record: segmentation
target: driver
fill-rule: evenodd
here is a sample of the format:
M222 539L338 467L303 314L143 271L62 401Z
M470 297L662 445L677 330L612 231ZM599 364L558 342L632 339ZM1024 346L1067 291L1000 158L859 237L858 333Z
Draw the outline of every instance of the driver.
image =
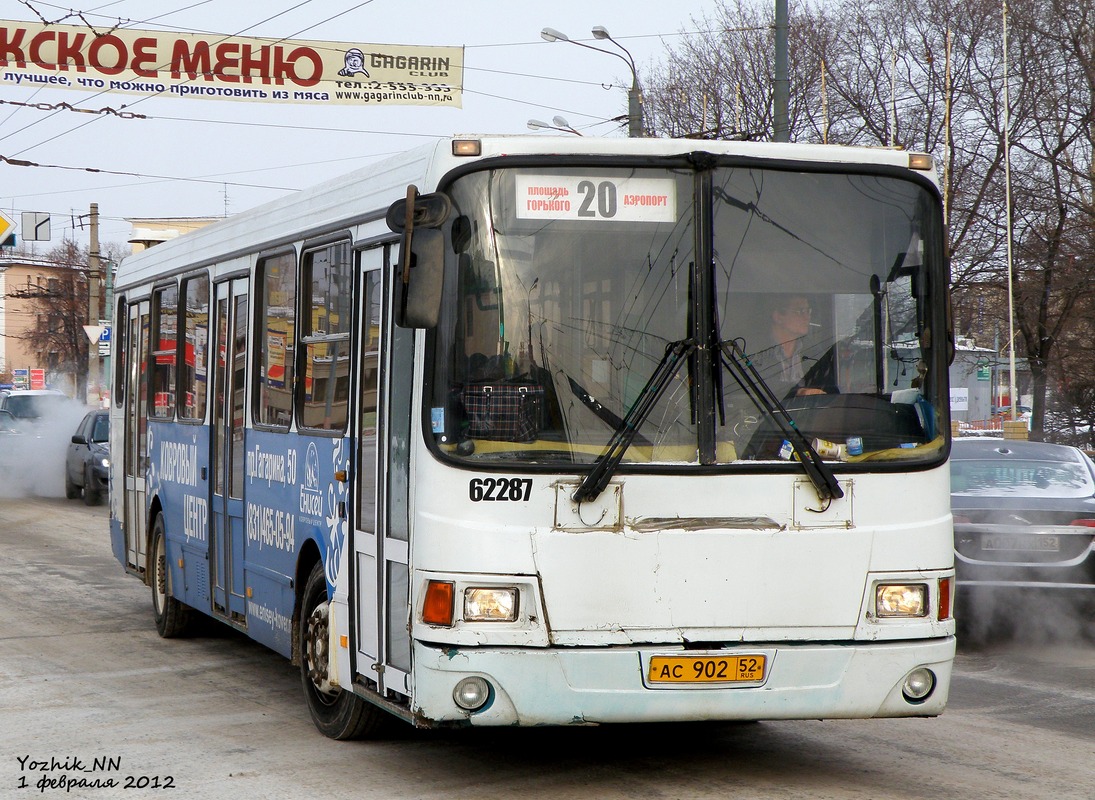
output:
M814 326L812 322L812 309L808 296L801 294L781 295L770 308L768 339L766 346L750 355L750 359L777 397L783 399L798 396L825 394L825 390L811 383L803 364L803 340Z

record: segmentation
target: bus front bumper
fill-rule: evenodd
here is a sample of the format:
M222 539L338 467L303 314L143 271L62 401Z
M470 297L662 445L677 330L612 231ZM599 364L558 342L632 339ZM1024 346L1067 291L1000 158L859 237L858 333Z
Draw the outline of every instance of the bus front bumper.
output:
M937 716L944 710L948 698L955 644L953 635L936 639L879 643L816 644L774 643L732 647L717 652L730 655L768 654L768 666L762 683L713 687L689 684L653 685L646 680L650 655L691 655L690 650L648 647L541 649L529 648L456 648L414 643L414 711L423 722L519 726L717 720L816 719ZM471 712L457 706L452 693L462 679L478 676L489 684L489 697L483 706ZM929 695L914 701L904 696L907 677L915 670L928 669L934 682Z

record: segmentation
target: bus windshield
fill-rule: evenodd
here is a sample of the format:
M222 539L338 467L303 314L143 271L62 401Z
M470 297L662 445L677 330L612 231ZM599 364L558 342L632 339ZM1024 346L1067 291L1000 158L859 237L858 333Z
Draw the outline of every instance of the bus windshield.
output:
M781 420L792 419L825 460L837 461L933 461L939 457L946 414L941 301L944 276L941 252L926 243L941 239L936 199L929 186L889 174L806 171L726 164L698 170L688 167L533 167L479 171L459 177L446 189L453 202L442 320L433 334L429 410L433 437L442 451L455 459L541 466L596 462L622 430L630 433L620 464L732 465L797 459Z

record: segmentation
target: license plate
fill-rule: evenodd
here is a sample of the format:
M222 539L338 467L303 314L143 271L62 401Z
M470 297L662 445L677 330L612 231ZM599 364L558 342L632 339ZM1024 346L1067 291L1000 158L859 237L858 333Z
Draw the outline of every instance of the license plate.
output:
M1043 552L1060 552L1060 540L1058 535L1028 535L1006 534L987 534L982 537L981 550L990 551Z
M737 683L758 683L764 680L767 657L763 654L721 656L705 655L652 656L649 663L648 678L649 683L694 684Z

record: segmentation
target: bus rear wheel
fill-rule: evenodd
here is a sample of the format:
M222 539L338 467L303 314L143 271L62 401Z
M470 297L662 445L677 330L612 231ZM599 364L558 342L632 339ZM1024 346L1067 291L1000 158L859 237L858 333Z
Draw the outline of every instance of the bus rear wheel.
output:
M341 740L364 738L375 735L387 720L387 712L355 695L332 685L330 680L329 637L329 606L326 580L322 564L317 562L311 572L305 587L301 609L299 647L301 678L310 714L314 723L320 732L332 739Z
M167 567L165 529L162 515L158 514L153 525L150 550L151 586L155 624L159 635L164 638L175 638L186 633L191 623L191 609L171 595L170 572Z

